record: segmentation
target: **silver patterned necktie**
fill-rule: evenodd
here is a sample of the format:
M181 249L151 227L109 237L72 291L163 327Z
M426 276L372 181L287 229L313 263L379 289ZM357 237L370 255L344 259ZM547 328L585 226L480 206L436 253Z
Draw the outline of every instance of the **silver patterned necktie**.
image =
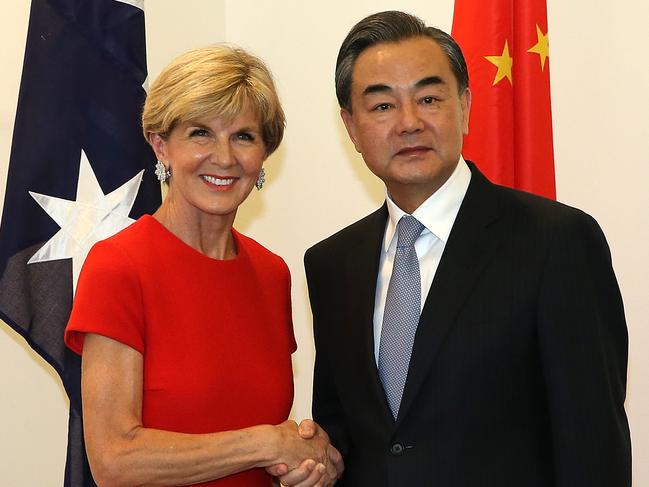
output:
M409 215L404 215L397 224L398 238L392 273L388 286L379 349L378 370L393 417L397 418L408 371L411 354L421 309L421 281L419 265L414 244L424 227L417 219Z

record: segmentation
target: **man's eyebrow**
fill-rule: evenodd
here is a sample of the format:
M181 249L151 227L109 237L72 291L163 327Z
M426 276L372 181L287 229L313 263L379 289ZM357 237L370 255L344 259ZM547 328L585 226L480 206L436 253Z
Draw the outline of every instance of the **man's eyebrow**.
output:
M444 80L440 77L435 75L436 76L432 76L426 77L418 81L415 85L416 88L420 88L428 86L435 85L446 84Z
M418 89L423 87L435 85L445 85L446 83L442 78L436 75L423 78L415 83L414 87ZM388 85L379 83L367 86L363 91L363 96L375 93L380 93L392 91L392 87Z
M374 93L379 93L383 92L392 91L392 89L390 86L383 84L374 84L367 86L364 90L362 94L366 95Z

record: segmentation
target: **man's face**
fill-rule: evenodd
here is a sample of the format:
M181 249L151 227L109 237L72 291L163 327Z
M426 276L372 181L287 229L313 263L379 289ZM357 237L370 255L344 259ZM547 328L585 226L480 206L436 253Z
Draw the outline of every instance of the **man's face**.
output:
M341 114L351 139L371 171L384 181L393 199L404 211L412 212L447 180L457 165L461 152L463 136L467 133L471 96L468 88L462 95L458 95L458 86L446 56L438 44L428 37L417 37L394 43L381 43L364 50L355 62L352 75L351 99L352 113L342 108Z

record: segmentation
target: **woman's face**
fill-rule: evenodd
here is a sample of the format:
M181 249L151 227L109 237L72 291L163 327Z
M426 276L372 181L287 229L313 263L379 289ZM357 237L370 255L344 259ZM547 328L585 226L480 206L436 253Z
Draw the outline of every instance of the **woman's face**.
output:
M261 124L258 116L251 109L246 109L229 123L218 117L206 117L177 125L166 140L154 133L151 137L152 145L157 156L171 171L172 176L169 180L169 192L165 201L183 211L202 212L211 215L234 216L238 207L249 194L256 181L266 155L266 148L262 139Z

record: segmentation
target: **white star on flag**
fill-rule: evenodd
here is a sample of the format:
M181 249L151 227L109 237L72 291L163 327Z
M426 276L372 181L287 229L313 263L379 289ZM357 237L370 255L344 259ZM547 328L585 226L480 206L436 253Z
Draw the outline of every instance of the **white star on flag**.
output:
M144 10L144 0L115 0L118 1L118 2L128 4L138 8L142 10Z
M96 242L108 238L135 221L128 216L136 198L143 174L143 170L130 180L105 196L100 186L84 151L82 149L76 199L73 201L32 192L29 193L59 226L60 230L33 255L27 264L70 258L73 262L73 294L75 290L80 271L90 249Z

